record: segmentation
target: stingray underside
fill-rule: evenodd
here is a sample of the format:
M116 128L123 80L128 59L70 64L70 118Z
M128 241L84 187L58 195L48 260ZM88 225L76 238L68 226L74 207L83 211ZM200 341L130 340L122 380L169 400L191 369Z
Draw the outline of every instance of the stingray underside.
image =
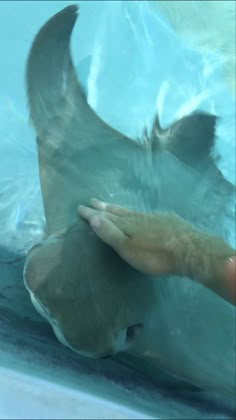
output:
M201 386L220 388L219 379L209 382L207 378L216 367L203 345L205 333L204 316L199 319L199 313L194 313L194 301L198 294L198 289L190 288L195 291L189 294L189 282L186 290L184 283L176 289L166 281L166 286L135 271L125 263L111 250L93 235L86 224L77 218L77 207L79 203L86 204L92 196L145 211L174 211L183 217L210 230L218 229L217 233L222 233L221 221L224 215L228 199L232 193L232 186L223 179L210 155L213 146L216 117L199 112L185 117L163 131L156 116L148 142L142 146L113 129L100 119L87 103L84 93L77 79L70 52L70 38L77 16L77 6L69 6L50 19L39 32L32 46L27 65L27 80L30 115L36 131L41 188L48 230L48 238L32 250L27 258L24 273L26 287L41 304L41 309L47 316L59 338L72 348L84 354L96 357L127 349L126 345L135 340L136 327L141 328L145 343L153 339L149 335L149 323L156 319L163 324L163 333L159 328L158 333L163 335L171 357L166 355L163 347L157 358L136 348L136 354L142 357L145 367L145 357L157 366L159 365L192 383ZM199 358L195 369L190 356L189 364L185 364L188 345L187 340L191 340L191 326L186 315L182 320L187 332L186 340L175 345L175 339L167 332L178 308L177 302L185 298L192 302L192 318L198 320L196 329L203 332L195 351ZM157 307L167 308L172 293L173 306L165 319ZM226 393L232 389L231 384L224 387ZM215 326L211 325L211 335L216 334ZM232 314L227 311L227 323ZM203 369L209 364L209 372Z

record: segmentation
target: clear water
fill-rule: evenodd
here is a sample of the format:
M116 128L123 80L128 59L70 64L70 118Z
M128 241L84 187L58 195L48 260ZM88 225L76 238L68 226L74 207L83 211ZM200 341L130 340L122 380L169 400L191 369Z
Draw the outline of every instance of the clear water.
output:
M162 126L166 126L175 120L197 109L203 110L221 116L217 128L216 143L212 154L219 157L217 165L227 180L235 185L235 100L233 84L235 73L235 31L233 2L226 2L225 8L216 7L218 2L192 2L192 7L183 6L183 2L98 2L85 2L81 1L81 12L72 36L72 51L78 77L86 93L88 102L108 124L134 139L141 138L144 126L150 128L154 114L158 111ZM166 417L231 418L230 403L224 401L223 405L206 401L206 396L188 393L180 396L175 392L157 389L145 379L124 369L118 376L119 365L113 365L110 361L100 365L91 360L82 361L60 346L53 339L32 306L22 281L23 259L27 252L44 234L45 222L39 181L37 155L34 130L29 124L24 76L27 56L34 37L40 28L52 15L73 2L11 2L0 3L0 26L1 30L0 49L2 60L0 75L0 212L1 221L0 242L0 329L2 343L0 365L39 376L40 368L44 374L44 379L49 379L52 366L56 365L54 382L80 389L85 386L88 392L107 396L110 378L118 385L113 391L113 399L118 399L124 406L135 395L133 408L154 416ZM189 302L183 312L178 308L178 317L173 310L167 313L164 306L160 310L175 337L171 343L181 348L182 344L178 340L178 331L183 331L185 352L193 352L193 359L189 357L189 363L195 359L198 352L202 355L207 347L212 354L210 368L203 366L199 355L199 370L204 369L214 377L212 366L219 370L217 381L222 382L222 389L230 383L234 388L235 358L235 343L232 339L235 317L234 308L203 290L187 292ZM235 248L234 198L229 202L222 235ZM186 313L190 313L193 326L204 305L207 309L200 324L203 332L200 340L197 335L190 337L188 325L182 321ZM91 385L91 371L103 384L102 391ZM177 308L180 296L177 291L173 296L167 296L167 301ZM78 381L74 372L77 368L84 374L84 382ZM211 340L217 333L218 350L211 347ZM0 407L0 417L7 416L9 406L5 404L3 414ZM12 313L13 308L18 315L22 313L23 319L14 317ZM16 355L20 347L22 352L20 360ZM57 361L54 355L56 351L61 352ZM214 3L214 15L208 3ZM204 317L210 321L205 327ZM218 326L226 335L218 333ZM195 333L200 326L196 321ZM208 342L202 348L202 340ZM28 413L24 408L22 416ZM47 358L43 356L47 348ZM126 389L126 397L121 389ZM229 374L230 378L222 378Z

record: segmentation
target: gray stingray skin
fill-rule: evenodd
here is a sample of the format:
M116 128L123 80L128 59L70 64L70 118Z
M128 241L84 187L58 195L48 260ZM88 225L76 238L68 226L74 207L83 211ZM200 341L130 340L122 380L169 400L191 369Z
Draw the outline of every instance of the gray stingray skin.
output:
M148 141L142 146L114 130L100 119L89 106L76 76L70 52L70 38L77 16L78 7L71 5L52 17L43 27L34 40L27 63L27 81L30 115L36 131L41 187L49 235L29 252L24 269L24 281L36 308L50 323L60 341L81 354L91 357L103 357L111 355L158 380L160 368L173 375L201 388L220 392L232 400L235 390L235 339L234 324L235 310L231 305L196 283L180 278L152 278L138 272L124 262L108 247L96 238L84 221L77 218L77 207L79 203L85 204L93 197L147 211L174 211L196 225L214 233L223 234L223 222L231 196L234 191L232 186L224 180L210 156L210 151L214 141L214 132L216 117L199 112L186 117L162 131L156 116Z

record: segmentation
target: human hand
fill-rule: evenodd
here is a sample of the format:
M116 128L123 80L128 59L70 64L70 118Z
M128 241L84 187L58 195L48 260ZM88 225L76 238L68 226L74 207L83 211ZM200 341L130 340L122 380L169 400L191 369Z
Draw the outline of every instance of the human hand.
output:
M87 221L92 229L97 235L102 240L112 247L122 258L136 269L149 274L155 275L173 273L177 273L177 269L174 250L178 244L178 233L186 229L186 224L181 219L174 215L168 214L158 214L152 215L135 212L119 206L106 203L93 199L91 202L91 207L79 206L79 213L82 218Z
M195 229L181 218L173 214L149 214L139 213L119 206L106 203L93 199L90 207L80 206L79 213L82 218L87 221L98 237L112 247L124 260L135 268L147 274L157 275L166 274L184 275L198 281L232 303L236 303L236 297L235 293L236 285L235 270L236 264L235 251L220 238L207 235Z

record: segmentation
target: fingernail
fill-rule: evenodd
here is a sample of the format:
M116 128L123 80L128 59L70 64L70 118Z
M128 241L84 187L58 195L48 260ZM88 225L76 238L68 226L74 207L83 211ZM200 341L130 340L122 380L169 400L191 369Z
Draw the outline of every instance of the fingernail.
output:
M91 200L91 203L96 204L97 208L98 207L100 208L98 209L105 210L107 203L104 202L94 198Z
M96 216L92 218L90 224L91 227L96 229L97 228L101 225L101 219L97 216Z

